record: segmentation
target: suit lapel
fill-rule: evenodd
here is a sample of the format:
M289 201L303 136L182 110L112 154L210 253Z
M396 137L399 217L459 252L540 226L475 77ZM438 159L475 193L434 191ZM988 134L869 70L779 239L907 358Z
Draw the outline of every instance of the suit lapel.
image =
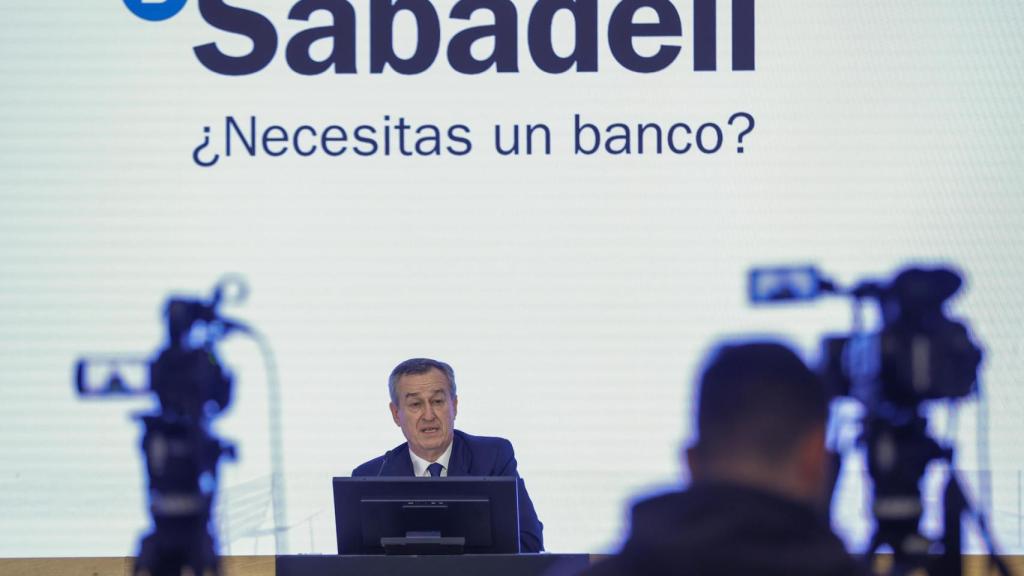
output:
M472 454L466 441L462 438L461 433L455 430L453 438L453 443L451 456L449 461L448 472L448 476L466 476L470 474L472 462Z
M391 451L384 466L381 476L414 476L414 473L407 443Z

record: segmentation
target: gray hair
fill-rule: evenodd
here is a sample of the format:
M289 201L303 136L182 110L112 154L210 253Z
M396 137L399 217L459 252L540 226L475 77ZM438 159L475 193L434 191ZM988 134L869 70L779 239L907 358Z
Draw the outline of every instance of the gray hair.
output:
M417 375L426 373L433 369L436 369L444 373L448 381L450 395L453 399L457 397L456 388L456 383L453 369L450 365L444 362L427 358L414 358L403 361L393 369L389 377L388 384L391 400L394 404L398 405L397 394L397 388L398 382L402 376L409 375Z

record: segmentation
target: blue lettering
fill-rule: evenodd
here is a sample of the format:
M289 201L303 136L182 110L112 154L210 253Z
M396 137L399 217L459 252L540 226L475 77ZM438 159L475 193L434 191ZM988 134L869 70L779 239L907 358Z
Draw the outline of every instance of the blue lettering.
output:
M232 153L232 133L236 134L251 157L256 155L256 120L255 116L250 116L249 136L247 139L242 129L236 122L233 116L226 116L225 121L226 146L225 149L226 156L230 157Z
M298 128L295 131L292 138L293 148L298 155L305 157L311 156L317 152L317 145L314 144L307 148L301 145L301 141L300 138L303 133L308 133L313 138L317 137L316 130L312 127L307 125L303 125Z
M682 36L682 26L678 13L669 0L624 0L614 10L610 19L608 35L610 50L617 61L626 68L635 72L650 73L659 71L669 66L676 58L681 49L677 46L661 46L653 56L645 57L637 53L633 40L635 37ZM634 23L635 13L642 8L651 8L657 13L658 23Z
M302 0L294 5L289 14L290 20L308 21L312 14L320 9L330 12L334 22L333 26L309 29L298 33L289 41L286 51L286 56L289 67L299 74L312 75L323 73L333 65L334 73L356 73L356 22L354 9L349 2L342 0ZM332 40L332 50L330 56L321 61L314 60L310 54L311 47L315 42L328 39Z
M321 139L321 145L324 152L330 156L339 156L345 153L347 146L343 145L336 148L332 146L335 143L342 143L347 142L347 134L343 127L335 125L331 125L322 132Z
M467 125L457 124L450 127L448 131L449 138L454 142L460 144L460 149L449 145L447 149L450 153L456 156L462 156L470 153L472 149L472 145L471 141L468 137L470 133L470 129Z
M717 37L716 0L694 0L694 71L717 71ZM732 35L733 71L751 71L755 69L755 11L754 0L732 0Z
M430 0L371 0L370 17L370 73L382 73L386 64L400 74L418 74L430 67L436 58L440 43L440 25L437 13ZM417 23L417 45L414 53L409 59L403 59L395 55L393 41L393 28L395 16L402 10L410 11Z
M278 40L275 27L271 21L257 12L229 6L221 0L199 0L200 13L206 22L216 28L248 37L253 43L252 51L242 56L225 55L213 42L194 47L194 52L199 61L208 69L216 73L233 76L253 74L263 69L272 61L276 52Z
M401 75L422 74L433 65L441 48L441 22L432 0L368 0L368 48L370 74L381 74L388 68ZM528 51L537 69L552 74L599 71L599 0L534 0L527 22ZM639 73L656 73L674 64L682 50L683 24L673 0L619 0L611 11L607 25L607 45L615 61L624 68ZM451 21L469 21L482 9L493 14L493 24L471 26L451 35L446 49L449 66L457 73L475 75L492 70L498 73L519 72L519 14L514 0L455 0L447 19ZM357 72L357 13L351 0L296 0L287 14L290 20L308 22L319 10L330 13L332 24L301 30L288 39L285 56L288 67L299 75L318 75L333 69L334 74L353 74ZM201 65L216 73L233 76L255 74L271 63L276 55L279 38L273 21L258 12L229 5L224 0L197 0L202 18L215 29L248 38L253 46L246 54L226 54L214 41L192 48ZM693 0L693 70L698 71L717 71L717 0ZM732 0L732 71L755 71L756 42L755 0ZM413 18L417 42L410 57L399 56L395 49L395 21L403 11ZM567 54L555 52L553 33L554 20L562 11L572 19L573 35L572 51ZM638 38L662 38L666 41L641 55L636 46ZM493 50L484 57L475 56L473 49L480 42L493 42ZM325 57L313 58L314 44L330 41L330 50ZM643 9L654 13L654 20L637 22L637 16Z
M283 156L289 149L287 145L289 139L287 131L282 126L270 126L263 132L262 139L262 146L265 153L273 157ZM271 144L285 144L278 147L272 148Z
M597 7L597 0L538 0L529 18L528 31L529 48L535 64L543 71L554 74L567 72L575 62L577 72L596 72L598 68L597 39L598 20ZM559 56L554 50L552 38L552 27L555 14L562 10L566 10L572 14L575 24L575 46L572 54L565 57Z
M361 144L368 144L370 149L361 149L358 145L354 148L354 152L361 156L370 156L375 155L378 149L377 141L371 136L376 134L376 129L368 125L359 125L354 131L354 139ZM370 137L364 134L369 131Z
M474 27L461 31L452 38L448 47L448 60L453 69L464 74L480 74L495 65L498 72L518 72L517 43L517 11L511 0L459 0L452 9L450 17L454 19L469 20L475 11L484 9L493 12L495 21L494 25ZM489 36L494 38L494 49L490 57L480 60L473 57L471 49L475 42Z

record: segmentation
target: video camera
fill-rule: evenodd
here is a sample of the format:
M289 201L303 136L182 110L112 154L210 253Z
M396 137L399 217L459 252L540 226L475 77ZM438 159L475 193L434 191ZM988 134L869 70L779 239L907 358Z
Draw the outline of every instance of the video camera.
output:
M872 513L877 525L867 553L871 559L883 544L893 549L894 573L900 574L926 567L931 575L961 574L961 514L971 510L953 468L955 449L928 436L928 419L922 404L932 400L958 400L978 393L977 374L983 355L964 323L947 316L944 304L962 288L961 274L949 268L909 268L901 271L890 281L865 281L845 290L811 266L751 269L748 280L749 299L756 304L810 301L829 294L847 297L854 301L854 329L848 334L826 336L822 341L820 374L833 396L855 398L865 406L860 444L866 447L868 471L873 483ZM940 544L920 534L919 525L923 510L920 482L929 463L938 460L949 464L949 480L945 495L945 530ZM874 332L864 329L862 305L870 301L878 306L881 328ZM996 556L982 515L975 514L995 565L1007 576L1006 566Z
M231 332L248 332L248 328L239 322L221 317L217 309L227 295L238 302L245 297L245 285L239 280L225 280L216 286L210 299L170 298L165 307L167 342L151 361L134 358L106 357L83 358L76 363L75 380L78 393L85 397L99 397L155 394L159 401L159 412L137 415L145 429L141 446L145 459L148 478L149 504L154 530L142 539L134 571L155 576L179 576L186 566L195 574L219 573L216 551L216 536L210 518L217 487L217 465L221 457L235 457L235 446L212 436L209 422L229 406L232 394L232 377L217 358L216 345ZM133 367L139 374L148 370L148 378L140 380L125 377Z

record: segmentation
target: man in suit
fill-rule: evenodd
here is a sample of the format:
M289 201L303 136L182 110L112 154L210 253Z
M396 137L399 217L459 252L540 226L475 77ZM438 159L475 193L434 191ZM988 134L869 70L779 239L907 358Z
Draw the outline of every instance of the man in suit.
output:
M511 442L502 438L470 435L454 429L458 406L454 371L447 363L425 358L414 358L400 363L389 376L390 410L395 424L400 427L407 441L382 455L359 466L353 472L351 476L509 476L518 478L517 465ZM543 529L522 480L518 480L518 490L521 552L539 552L543 550Z
M633 508L631 533L620 554L592 568L590 576L661 575L731 576L745 574L764 576L857 576L867 574L866 569L852 558L830 528L826 517L831 481L830 460L824 442L829 399L821 381L789 348L773 342L723 346L712 358L700 380L697 419L698 440L686 453L693 484L686 490L659 496L639 503Z

